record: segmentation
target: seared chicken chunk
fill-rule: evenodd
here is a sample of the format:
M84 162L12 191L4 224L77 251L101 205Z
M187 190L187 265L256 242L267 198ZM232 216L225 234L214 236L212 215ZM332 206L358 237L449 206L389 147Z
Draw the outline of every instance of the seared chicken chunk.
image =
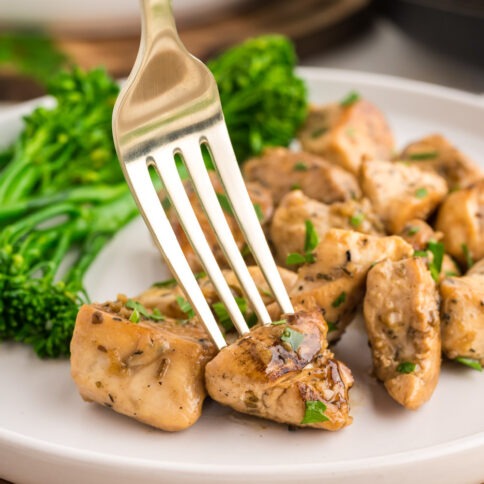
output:
M327 349L326 335L327 327L319 312L302 312L284 316L286 323L257 327L231 345L222 349L206 367L205 375L207 391L213 399L238 411L283 423L332 430L337 430L351 423L352 419L349 414L348 392L353 383L351 372L344 364L334 359L333 354ZM319 418L303 424L307 403L322 402L325 413Z
M441 282L440 289L441 298L442 340L443 353L449 358L454 359L460 357L468 358L479 361L484 366L484 259L477 264L463 277L450 277Z
M188 180L185 185L192 207L193 207L203 231L219 265L223 267L228 265L222 250L218 244L216 237L207 218L196 193ZM273 207L272 198L270 192L258 183L253 182L246 185L253 204L258 207L258 211L261 216L261 224L263 225L272 217ZM197 272L203 270L202 266L189 241L173 209L169 207L168 216L185 255L192 269ZM245 244L245 240L241 231L232 213L225 212L225 217L238 246L241 250ZM212 171L211 176L213 185L217 193L223 196L224 191L218 178Z
M408 166L402 163L395 163L374 160L363 163L360 178L363 194L369 198L375 211L382 219L386 226L388 232L393 234L399 233L408 222L413 219L426 219L444 198L447 193L446 181L438 175L420 170L417 166Z
M376 265L368 272L367 289L364 302L364 317L372 352L374 369L377 378L383 382L388 392L393 399L408 409L416 409L429 400L437 384L441 365L441 352L440 321L438 307L438 296L435 284L422 258L411 258L398 261L387 260Z
M469 256L475 261L479 260L484 257L484 180L465 189L451 193L449 195L439 209L436 225L436 229L442 232L444 235L443 241L447 252L463 264L467 264Z
M364 233L384 235L383 226L380 220L374 213L369 201L365 199L359 201L351 200L326 205L307 197L300 191L295 191L286 195L274 213L270 228L271 239L276 252L276 257L280 264L284 266L288 253L303 253L306 235L306 220L311 221L320 239L332 228L351 229Z
M267 148L261 157L248 160L243 166L244 178L248 181L256 181L271 192L274 202L276 206L286 194L296 187L300 189L308 196L316 200L326 203L331 203L360 197L361 193L356 179L353 175L318 156L305 152L296 152L283 148Z
M172 284L161 283L162 288L155 285L142 293L134 299L150 310L158 309L160 313L169 317L177 319L182 319L186 318L186 314L181 309L177 299L181 297L185 299L185 294L174 280ZM257 266L248 266L248 269L254 281L265 304L268 305L274 301L274 297L259 267ZM199 278L199 284L204 295L210 305L219 301L220 299L212 283L208 277L204 275ZM240 283L232 270L227 269L223 269L222 272L229 286L236 296L244 296ZM287 291L290 291L295 284L298 276L295 272L279 267L279 272Z
M435 134L409 144L400 155L400 159L414 161L422 169L435 172L445 179L451 191L463 188L481 179L484 175L480 168L471 160L465 155L457 149L443 136Z
M365 160L373 159L388 160L392 158L394 147L394 141L391 131L383 114L372 104L364 100L359 100L349 105L333 104L311 108L307 119L298 136L302 145L305 150L322 156L354 174L358 174L361 163Z
M158 323L142 317L137 324L129 320L131 313L123 304L118 302L104 305L83 305L78 314L71 344L71 374L84 400L98 403L159 429L170 431L182 430L194 424L200 416L206 393L204 386L204 370L206 363L215 355L215 348L204 329L193 320L183 324L167 319Z
M332 229L325 236L316 248L314 263L303 265L298 272L298 280L290 294L294 307L320 310L329 326L328 340L333 341L339 338L353 318L357 305L362 302L367 272L374 263L385 259L396 260L411 256L413 252L413 248L398 236L382 237L363 234L351 231Z

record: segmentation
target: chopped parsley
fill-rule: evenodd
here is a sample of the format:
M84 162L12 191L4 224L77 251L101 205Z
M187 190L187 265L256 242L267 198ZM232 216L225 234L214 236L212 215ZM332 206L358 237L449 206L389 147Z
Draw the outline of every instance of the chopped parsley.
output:
M428 196L428 190L424 187L420 187L422 188L418 188L415 192L415 197L422 199Z
M438 156L438 152L436 151L430 151L426 152L419 152L411 153L408 158L415 161L422 160L434 159Z
M286 265L293 265L307 263L312 263L316 260L313 252L319 243L319 237L311 220L306 220L305 223L306 230L305 237L304 250L304 254L294 253L289 254L286 259Z
M186 314L186 315L189 319L194 317L195 313L191 305L187 300L180 296L176 296L176 301L181 311Z
M355 91L351 91L339 104L343 107L348 107L352 105L361 99L361 98L360 94Z
M217 197L220 204L222 208L225 213L231 216L235 216L233 212L232 207L226 195L225 194L217 193Z
M164 316L160 312L158 308L156 308L150 313L147 308L140 303L131 299L130 299L125 304L126 308L131 309L138 314L137 318L139 319L135 322L139 322L140 315L148 319L156 321L160 321L164 320Z
M428 257L428 252L425 250L415 250L413 255L415 256L413 257Z
M275 321L270 324L274 326L285 324L287 323L287 320L285 319L280 319L282 320Z
M140 320L140 315L139 313L135 308L132 312L131 316L130 316L129 320L134 323L138 323Z
M152 284L152 287L165 288L172 288L176 286L178 284L177 283L176 279L172 278L173 279L170 279L163 281L156 282Z
M338 330L337 321L336 323L334 322L327 321L328 333L330 333Z
M445 251L443 243L430 240L428 243L427 248L433 255L432 259L429 263L429 269L433 279L437 282L439 281L439 278L442 267L444 253Z
M281 339L282 341L289 344L293 351L297 351L304 339L304 335L301 333L288 327L282 332Z
M477 371L482 372L483 369L481 364L479 360L474 359L466 357L458 357L454 360L464 365Z
M259 221L262 221L264 218L264 214L260 205L261 204L255 203L253 205Z
M404 374L409 374L415 371L416 367L416 364L411 362L402 362L396 367L397 372Z
M445 271L445 276L448 277L457 277L460 275L457 272L453 271Z
M346 301L347 293L343 291L332 303L332 307L335 308L336 308L342 305Z
M240 252L243 257L246 257L252 254L251 253L249 246L246 244L244 244L240 251Z
M364 213L360 212L358 212L350 217L350 225L351 225L356 228L360 226L362 223L365 217Z
M325 127L321 127L312 131L310 136L312 137L310 138L317 138L321 136L327 132L329 128Z
M212 304L212 308L219 322L223 327L226 331L231 331L234 327L231 318L226 307L221 301ZM238 307L247 323L249 327L253 326L257 322L257 318L255 314L247 311L249 308L247 300L242 297L234 297Z
M418 226L411 226L407 228L407 234L410 236L412 236L416 234L420 231L420 227Z
M463 243L461 246L464 256L466 261L467 269L471 268L474 264L474 261L471 253L466 243Z
M303 418L300 424L310 424L323 422L331 420L323 413L327 410L327 406L323 402L319 401L305 401L305 413Z
M307 171L308 169L308 167L306 163L301 161L297 162L296 162L293 168L294 171Z
M301 189L301 185L296 183L292 185L291 185L290 189L293 190L299 190Z

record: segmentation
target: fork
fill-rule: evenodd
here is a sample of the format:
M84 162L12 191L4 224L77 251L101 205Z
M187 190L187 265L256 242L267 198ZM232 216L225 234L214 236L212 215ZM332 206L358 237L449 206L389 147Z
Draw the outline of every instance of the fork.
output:
M170 0L141 0L142 20L142 32L139 52L134 66L117 99L113 114L113 135L117 153L127 181L142 215L169 268L184 291L193 309L203 323L218 349L227 345L224 337L189 265L178 242L152 181L148 168L153 167L161 180L169 200L193 248L240 335L245 334L249 329L206 239L192 207L177 169L175 155L181 156L203 208L227 260L234 271L260 323L271 324L271 319L256 285L251 276L227 223L203 159L201 148L204 143L209 151L229 203L249 247L283 313L293 313L293 307L276 266L243 180L226 127L215 79L206 66L187 51L179 39L172 12Z

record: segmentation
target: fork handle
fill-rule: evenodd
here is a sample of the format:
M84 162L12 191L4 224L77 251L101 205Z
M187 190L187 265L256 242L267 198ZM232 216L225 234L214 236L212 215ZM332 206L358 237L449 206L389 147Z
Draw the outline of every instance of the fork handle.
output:
M141 0L142 18L142 34L148 42L160 34L172 32L177 32L172 9L171 0Z

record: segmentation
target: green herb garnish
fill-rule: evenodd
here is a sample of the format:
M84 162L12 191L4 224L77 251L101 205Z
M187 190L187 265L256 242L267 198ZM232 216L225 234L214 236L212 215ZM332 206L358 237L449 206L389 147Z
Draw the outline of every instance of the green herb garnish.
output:
M407 230L407 234L410 236L412 236L416 234L420 231L420 227L418 226L410 226Z
M437 157L439 152L435 151L428 151L430 152L425 152L411 153L408 158L411 160L416 160L414 161L420 160L424 160L433 159Z
M264 219L264 214L260 205L261 204L255 203L253 205L256 213L257 215L258 220L261 221Z
M296 183L292 185L291 184L290 190L299 190L301 189L301 185Z
M360 226L362 223L365 217L364 213L360 212L358 212L350 217L350 224L354 227L356 228Z
M225 194L217 193L217 197L220 204L222 208L225 213L231 216L235 216L233 212L232 207L226 195Z
M156 308L150 313L146 307L137 301L130 299L124 305L129 309L135 311L144 317L152 320L159 321L163 320L165 318L161 314L157 308Z
M306 230L305 237L304 250L304 254L294 253L289 254L286 259L286 265L294 265L306 263L312 263L316 260L313 252L319 243L319 237L311 220L306 220L305 223Z
M428 257L428 253L427 250L415 250L413 254L415 258L416 257Z
M296 265L303 264L307 262L306 257L307 256L297 253L290 253L286 258L286 265Z
M231 331L234 327L231 318L226 307L221 301L212 304L212 308L220 324L224 327L225 331ZM257 316L253 313L249 313L248 310L249 308L247 300L242 297L235 297L235 300L239 309L244 317L249 327L253 326L257 321Z
M422 199L428 196L428 190L424 187L420 187L422 188L418 188L415 192L415 197L421 199Z
M281 338L282 341L288 343L291 347L293 351L297 351L304 339L304 335L301 333L292 329L293 328L286 327L282 333Z
M361 97L358 92L352 91L339 103L343 107L348 107L352 105L361 99Z
M140 320L140 315L137 309L133 309L132 313L129 319L130 321L134 323L138 323Z
M180 296L176 296L176 301L181 311L186 314L186 316L190 319L194 317L195 316L195 312L191 306L191 305L187 300Z
M287 320L285 319L280 319L282 320L274 321L270 324L274 326L286 324L287 322Z
M432 259L429 263L429 269L433 279L437 282L439 281L440 273L442 268L443 258L445 250L443 243L430 240L428 243L427 248L433 255Z
M312 131L310 135L311 138L317 138L325 134L328 130L328 128L326 127L321 127Z
M457 362L468 367L477 371L482 372L482 366L479 360L474 359L466 357L458 357L454 359Z
M464 256L466 261L467 269L469 269L474 265L474 261L471 253L466 243L463 243L461 246Z
M178 284L177 283L176 279L172 278L164 281L159 281L152 284L152 287L165 288L172 288L176 286Z
M415 371L416 365L415 363L409 362L402 362L396 367L397 372L404 374L409 374Z
M335 331L339 330L338 329L337 323L333 322L327 321L328 331L328 333Z
M323 413L327 410L327 406L323 402L319 401L305 401L305 413L303 418L300 424L310 424L323 422L331 420Z
M347 293L343 291L332 303L332 307L335 308L336 308L342 305L346 301Z
M294 171L307 171L308 169L308 168L307 164L301 161L300 162L296 162L293 168Z
M445 276L448 277L457 277L460 275L457 272L453 271L445 271Z

